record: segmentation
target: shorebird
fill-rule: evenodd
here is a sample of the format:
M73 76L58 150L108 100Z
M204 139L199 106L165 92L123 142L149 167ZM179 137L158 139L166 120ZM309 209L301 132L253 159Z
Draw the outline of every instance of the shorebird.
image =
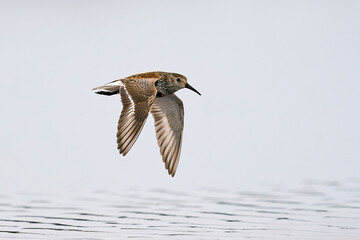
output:
M182 101L173 93L183 88L187 88L201 95L198 91L187 83L187 78L181 74L175 73L161 72L150 72L133 75L125 78L116 80L102 86L94 88L95 93L109 96L117 94L120 94L123 108L118 121L117 134L117 147L120 153L124 156L127 154L137 139L146 121L149 112L151 112L154 118L154 122L157 140L165 167L168 171L169 175L174 176L178 165L181 149L183 128L184 126L184 110Z

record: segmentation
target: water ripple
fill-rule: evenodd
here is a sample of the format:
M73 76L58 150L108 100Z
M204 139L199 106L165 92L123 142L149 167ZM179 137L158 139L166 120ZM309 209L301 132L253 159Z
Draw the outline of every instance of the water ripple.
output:
M330 239L356 239L360 234L360 201L359 190L360 182L341 183L333 182L317 182L307 181L297 189L289 189L277 187L263 192L234 192L216 189L202 189L185 192L179 191L170 191L160 188L145 191L137 189L121 192L114 192L98 191L80 195L76 194L63 196L52 195L44 193L24 193L5 195L0 195L0 239L89 239L87 240L133 238L137 239L166 239L170 238L185 239L237 239L242 238L265 239Z

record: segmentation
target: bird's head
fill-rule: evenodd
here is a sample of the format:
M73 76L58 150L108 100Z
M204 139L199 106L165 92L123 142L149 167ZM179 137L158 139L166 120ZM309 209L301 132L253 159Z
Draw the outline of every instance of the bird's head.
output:
M175 90L179 90L183 88L187 88L195 92L200 95L201 95L197 90L187 83L187 78L184 76L180 74L176 73L172 73L170 76L171 81L172 85L177 89Z

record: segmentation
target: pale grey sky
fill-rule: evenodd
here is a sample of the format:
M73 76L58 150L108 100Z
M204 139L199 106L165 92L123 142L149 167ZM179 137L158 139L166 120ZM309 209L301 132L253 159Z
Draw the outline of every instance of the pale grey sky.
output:
M223 186L241 188L254 184L299 182L308 179L340 181L344 179L357 178L360 170L360 111L358 106L360 101L360 1L0 1L0 76L1 82L0 117L0 189L79 189L84 188L113 189L134 186L165 187L198 186ZM125 158L119 155L116 148L116 127L121 108L120 98L95 95L91 88L128 75L155 70L178 72L187 76L189 83L202 93L201 97L188 90L181 90L177 95L183 100L185 107L185 124L182 154L175 178L169 177L163 165L156 142L152 116L149 118L137 142Z

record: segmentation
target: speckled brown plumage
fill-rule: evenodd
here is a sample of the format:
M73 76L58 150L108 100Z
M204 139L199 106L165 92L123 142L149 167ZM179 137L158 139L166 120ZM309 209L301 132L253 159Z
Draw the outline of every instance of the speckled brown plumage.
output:
M120 93L123 108L118 123L117 141L119 152L124 156L128 153L138 137L146 121L149 112L153 114L157 140L166 169L171 176L175 175L179 160L181 150L183 126L184 126L184 114L183 103L174 93L183 88L188 88L201 95L198 91L189 85L185 76L177 73L159 72L148 72L134 75L114 81L94 89L96 93L109 96Z

